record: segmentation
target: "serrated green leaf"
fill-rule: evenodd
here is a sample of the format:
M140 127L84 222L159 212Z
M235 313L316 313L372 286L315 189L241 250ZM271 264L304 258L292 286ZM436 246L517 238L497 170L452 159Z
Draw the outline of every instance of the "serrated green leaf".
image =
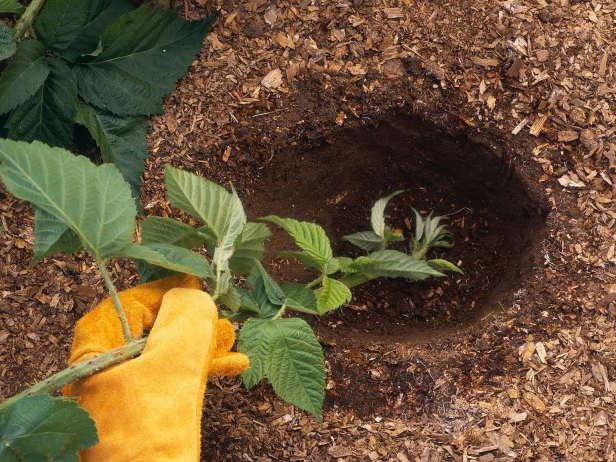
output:
M258 309L259 317L266 319L275 316L280 310L282 303L273 303L268 296L263 278L260 272L255 268L247 280L247 283L252 287L251 298L257 303Z
M166 165L165 172L165 181L168 197L171 205L180 209L206 224L216 238L216 247L213 260L217 267L224 270L226 265L233 254L234 244L244 229L246 222L246 216L241 202L235 191L229 192L222 187L197 175L174 168Z
M134 197L140 197L141 178L144 168L144 162L148 155L146 143L147 119L141 116L125 117L120 117L104 112L86 104L80 103L77 108L77 112L75 120L78 124L85 126L96 143L100 150L103 161L116 165L132 188Z
M24 8L17 0L0 0L0 14L18 14L22 12Z
M242 375L242 379L244 384L247 389L251 389L265 377L268 357L270 353L271 334L274 326L270 320L262 319L249 319L244 324L239 332L238 339L238 351L247 355L250 361L250 366Z
M341 272L346 272L348 268L352 263L354 259L347 257L335 257L338 262L339 267Z
M427 261L428 264L434 268L439 271L447 271L454 272L460 274L464 274L463 270L456 265L446 260L442 259L432 259Z
M384 241L384 237L379 236L375 232L371 231L363 231L344 236L342 239L347 241L360 248L368 252L373 251L379 249L383 245Z
M119 17L125 13L134 9L134 6L130 0L91 0L88 2L88 9L86 17L86 21L81 28L79 33L68 47L59 52L63 58L73 62L81 56L94 52L97 48L99 44L101 35L104 30Z
M66 49L79 35L83 27L87 20L88 8L91 3L99 3L86 0L47 0L34 22L34 28L37 37L47 48L57 52Z
M56 217L76 233L86 250L100 261L117 254L130 243L133 235L136 212L128 184L124 181L117 168L108 164L97 166L83 156L76 156L63 149L50 147L40 142L29 143L0 139L0 175L8 190L17 197L30 202L36 207Z
M203 279L210 278L214 276L209 264L205 258L198 254L187 249L169 244L155 243L157 244L131 244L125 247L118 255L140 260L147 262L149 264L161 267L172 271L194 275Z
M0 21L0 62L7 59L14 55L17 49L17 45L13 39L13 33L12 29L7 26L4 22Z
M72 144L74 119L77 100L77 84L73 74L67 65L61 59L53 58L47 61L50 72L44 83L35 94L13 111L6 124L9 131L9 137L17 140L28 141L38 140L54 146L66 146Z
M325 374L323 353L320 345L312 329L302 318L287 318L270 321L274 326L270 335L269 352L266 365L266 375L277 395L286 401L314 415L317 419L321 420L324 396Z
M394 278L399 277L408 279L414 281L423 280L429 277L440 277L444 275L430 266L427 262L415 258L411 256L395 250L382 250L370 254L366 256L359 257L348 267L353 271L360 273L366 273L374 278L379 277L387 277Z
M0 414L0 461L30 461L35 462L41 461L72 460L77 456L77 451L90 447L98 442L95 424L86 411L81 408L73 401L44 395L25 397L20 399L11 405Z
M164 243L170 244L190 249L201 246L207 241L207 237L196 229L178 220L164 217L150 216L145 219L141 224L141 235L143 244Z
M398 190L376 201L371 210L371 223L374 233L383 238L385 229L385 216L384 218L385 209L390 200L395 197L403 193L403 190Z
M322 227L314 223L304 222L289 218L282 218L274 215L270 215L261 219L277 225L284 229L294 240L297 246L318 263L322 268L333 256L330 241Z
M322 287L316 291L317 307L318 314L322 314L334 310L351 301L352 295L348 287L340 281L325 276L322 281Z
M73 253L81 250L82 246L77 235L62 222L49 213L35 208L34 223L34 235L35 241L34 246L33 261L36 262L45 257L57 253Z
M148 115L160 113L164 96L174 90L176 81L182 76L201 48L203 39L215 18L211 16L201 21L185 23L172 11L159 8L145 3L138 9L122 15L103 32L101 39L102 52L77 66L80 94L87 102L118 115Z
M232 271L237 274L244 275L250 274L255 264L255 260L258 261L262 259L265 251L265 242L271 235L271 233L266 225L259 223L247 222L242 232L235 242L234 247L233 255L229 261L229 266Z
M256 262L255 265L256 270L258 271L264 284L264 288L268 298L271 303L275 305L282 305L285 303L286 295L278 284L271 277L267 272L260 262Z
M285 295L285 303L288 307L293 308L311 311L318 315L317 302L314 292L301 284L290 282L281 282L281 288Z
M0 77L0 115L10 111L23 103L36 93L43 84L49 73L49 67L44 55L44 46L39 42L35 40L24 40L18 45L16 54L3 71Z

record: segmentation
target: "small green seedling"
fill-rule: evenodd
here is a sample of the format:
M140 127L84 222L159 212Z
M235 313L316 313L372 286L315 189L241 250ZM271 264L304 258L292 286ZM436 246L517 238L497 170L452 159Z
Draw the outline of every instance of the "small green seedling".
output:
M188 273L203 279L213 297L223 309L223 315L239 323L238 350L250 356L251 367L243 374L244 385L250 389L265 378L282 399L321 418L324 397L325 371L322 347L305 318L289 316L293 312L308 315L322 316L351 302L353 287L378 278L403 278L413 281L445 276L444 271L460 271L455 265L444 260L425 260L431 248L451 245L451 237L438 217L416 215L416 233L410 254L387 248L389 243L403 240L403 236L385 224L385 207L400 191L377 201L372 209L372 230L344 237L367 253L356 258L334 255L330 240L322 227L317 224L272 215L250 222L237 193L191 173L169 166L165 170L165 184L169 203L201 223L197 228L172 218L148 217L141 223L141 242L135 242L136 210L129 185L115 166L108 164L97 166L86 158L39 142L29 143L0 139L0 177L8 191L32 205L39 231L35 235L34 257L38 260L52 254L85 251L95 260L115 306L127 343L119 349L78 364L58 373L0 404L0 437L6 444L0 451L22 460L73 460L77 451L96 442L96 431L86 412L70 401L49 396L55 389L141 353L146 339L133 339L116 290L106 267L113 258L130 258L137 262L143 281L158 279L174 273ZM271 235L268 225L279 226L291 236L297 248L280 254L297 259L316 275L308 283L278 282L272 278L262 264L267 239ZM71 435L70 444L58 445L38 437L36 423L42 421L50 428ZM59 412L66 416L66 420L49 418ZM190 249L205 249L208 258Z

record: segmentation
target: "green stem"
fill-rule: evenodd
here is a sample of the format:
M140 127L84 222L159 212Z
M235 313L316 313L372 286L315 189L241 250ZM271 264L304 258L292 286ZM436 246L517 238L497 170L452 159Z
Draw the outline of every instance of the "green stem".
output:
M306 283L305 287L310 289L316 286L321 283L323 279L323 275L320 276L307 284Z
M15 26L14 38L16 41L23 37L27 31L31 28L32 23L46 0L32 0L16 23Z
M282 314L283 316L285 312L287 307L286 304L283 304L280 309L271 319L274 320L281 318Z
M321 314L309 309L298 307L292 307L288 306L287 309L298 312L307 314L321 316Z
M32 386L28 389L0 403L0 412L21 398L28 396L47 394L51 393L65 385L72 383L121 362L136 356L142 352L146 342L146 337L130 342L120 347L73 365Z
M128 323L125 312L121 304L118 293L107 270L104 262L96 261L106 286L110 294L117 314L120 320L122 327L124 337L126 342L130 342L132 338L131 336L129 323Z

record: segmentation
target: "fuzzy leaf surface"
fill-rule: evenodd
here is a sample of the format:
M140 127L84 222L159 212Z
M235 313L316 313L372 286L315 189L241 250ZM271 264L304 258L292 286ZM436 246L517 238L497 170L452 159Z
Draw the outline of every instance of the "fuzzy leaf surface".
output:
M115 166L107 164L97 166L83 156L76 156L61 148L53 148L39 142L25 143L0 138L0 176L8 190L17 197L31 203L36 207L57 218L76 233L86 250L100 261L117 254L132 241L136 211L129 187Z
M322 283L322 287L316 291L317 307L318 314L322 314L334 310L351 301L352 295L350 289L343 283L337 280L324 276Z
M0 447L0 460L9 462L16 461L30 461L34 462L53 461L68 461L77 460L77 451L91 446L99 442L94 422L85 410L81 408L73 401L65 399L42 395L21 398L0 414L0 439L3 443Z
M149 115L161 112L163 98L175 88L176 81L182 76L201 48L204 36L214 20L214 16L196 22L183 22L172 10L165 10L147 3L139 8L123 15L106 28L101 37L102 52L96 56L92 56L76 67L79 78L80 95L89 103L118 115Z
M43 44L36 40L29 39L19 43L16 54L2 72L0 76L0 114L6 113L25 102L29 98L42 86L49 73L49 67L45 58L45 50Z
M46 60L50 72L43 84L36 93L13 111L6 124L10 138L26 141L38 140L53 146L66 146L72 144L73 134L73 127L77 101L77 83L73 74L68 66L61 59L54 58Z
M52 215L40 209L35 209L34 220L34 235L35 241L34 246L33 261L36 262L45 257L57 253L73 253L81 250L82 246L77 235L62 222Z
M78 104L75 122L86 127L99 148L104 162L112 163L116 165L130 186L136 199L140 196L141 178L144 168L144 162L148 155L146 143L147 119L141 116L133 116L121 117L102 111L83 103Z

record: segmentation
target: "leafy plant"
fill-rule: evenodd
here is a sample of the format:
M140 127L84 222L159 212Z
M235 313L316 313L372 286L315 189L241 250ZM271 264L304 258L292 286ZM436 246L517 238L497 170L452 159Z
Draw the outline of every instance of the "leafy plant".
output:
M146 339L132 339L118 295L106 267L111 259L118 257L136 259L143 281L157 279L175 272L194 274L204 280L217 303L223 307L223 315L239 323L238 350L250 356L251 366L243 375L244 384L250 389L265 378L281 398L321 419L325 381L324 357L318 339L304 318L288 316L291 312L321 316L339 308L352 299L352 287L380 277L405 278L411 281L444 276L443 271L460 271L455 265L444 260L425 260L431 248L451 244L450 236L438 217L416 215L416 233L410 254L386 248L389 243L403 239L402 234L391 230L385 222L385 209L389 200L400 192L378 200L372 210L372 232L379 237L378 247L367 246L368 239L346 238L368 253L359 257L335 256L326 231L317 224L272 215L249 222L237 193L191 173L169 166L165 170L165 184L170 204L190 215L202 225L194 227L172 218L148 217L141 224L141 242L134 242L136 211L129 186L116 166L108 164L97 166L86 158L36 141L31 143L0 139L0 176L9 192L32 204L39 229L35 236L35 260L57 252L69 253L84 250L96 261L122 324L127 343L122 347L66 369L0 404L0 437L5 441L20 440L11 446L16 458L31 454L53 460L74 460L76 451L96 441L93 426L76 404L45 396L64 385L140 353ZM271 234L267 223L280 227L294 240L297 250L281 252L282 256L295 258L316 274L309 283L277 282L262 265L266 241ZM36 432L28 430L30 423L43 418L46 409L67 417L62 421L44 420L58 430L58 439L51 442L39 440ZM206 247L209 260L189 249Z
M0 76L0 116L5 115L4 129L9 138L26 141L39 140L51 145L66 147L73 145L74 123L86 127L99 149L103 162L114 163L131 186L134 196L138 195L143 167L147 152L145 139L147 116L161 112L163 98L174 89L175 85L202 46L202 40L215 18L211 16L201 21L187 23L177 17L175 13L147 3L137 8L128 0L33 0L13 30L0 21L0 60L10 59ZM0 0L0 13L20 14L22 6L14 0ZM32 24L32 38L21 40Z

